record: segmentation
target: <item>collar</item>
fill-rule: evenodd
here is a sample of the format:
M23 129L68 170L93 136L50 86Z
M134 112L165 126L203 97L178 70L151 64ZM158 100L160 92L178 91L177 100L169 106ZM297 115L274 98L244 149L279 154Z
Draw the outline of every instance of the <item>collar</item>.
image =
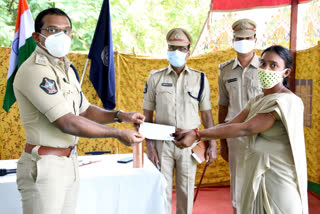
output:
M175 72L173 68L172 69L171 63L168 67L167 71L167 75L168 75L172 72L176 73ZM190 71L187 65L185 64L184 70L180 73L182 73L187 72L185 73L190 73Z
M71 64L71 60L70 62L67 57L64 56L64 60L62 61L59 60L58 58L51 55L45 50L37 45L35 51L38 54L44 55L48 60L50 64L54 66L58 66L58 63L61 62L63 63L65 67L65 68L69 68Z
M250 65L256 68L257 69L259 68L260 64L259 58L254 51L254 55L248 66L250 66ZM237 57L236 57L233 64L232 69L234 69L238 66L242 67Z

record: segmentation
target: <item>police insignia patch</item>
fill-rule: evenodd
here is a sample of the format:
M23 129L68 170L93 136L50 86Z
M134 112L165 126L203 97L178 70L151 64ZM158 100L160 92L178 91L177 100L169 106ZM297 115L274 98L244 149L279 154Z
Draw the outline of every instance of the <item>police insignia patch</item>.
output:
M53 95L51 94L56 94L58 91L56 84L57 83L53 80L51 80L46 77L44 77L40 85L41 90L42 89L48 94Z

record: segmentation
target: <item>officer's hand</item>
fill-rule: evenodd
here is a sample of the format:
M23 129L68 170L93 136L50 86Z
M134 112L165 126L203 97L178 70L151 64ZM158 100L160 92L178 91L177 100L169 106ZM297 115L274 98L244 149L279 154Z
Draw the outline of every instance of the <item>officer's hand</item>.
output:
M129 146L136 143L141 143L144 139L144 137L137 132L138 131L127 129L123 129L120 131L120 135L117 138L120 142L127 146Z
M176 132L172 135L175 137L174 142L178 148L182 149L188 147L190 147L197 139L196 133L192 130L190 130L176 129Z
M119 114L119 120L120 118L123 122L137 124L142 124L144 122L145 118L145 116L138 112L122 112L120 113Z
M206 164L207 166L211 165L213 161L217 158L217 150L216 145L217 145L215 140L211 140L210 142L209 140L209 146L206 152L206 159L207 163Z
M152 140L146 139L146 142L147 154L150 161L153 162L153 163L156 167L158 162L159 164L158 154L151 141Z
M220 144L220 153L223 159L228 162L228 150L227 141L225 139L221 139L220 142L221 146Z

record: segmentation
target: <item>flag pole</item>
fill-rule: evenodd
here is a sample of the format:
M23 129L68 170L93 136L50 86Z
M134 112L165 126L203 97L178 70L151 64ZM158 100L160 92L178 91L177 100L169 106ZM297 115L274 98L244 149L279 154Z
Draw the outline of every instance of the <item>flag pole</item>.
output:
M87 58L86 63L84 69L82 73L82 75L80 83L80 88L81 88L85 74L87 69L89 58Z

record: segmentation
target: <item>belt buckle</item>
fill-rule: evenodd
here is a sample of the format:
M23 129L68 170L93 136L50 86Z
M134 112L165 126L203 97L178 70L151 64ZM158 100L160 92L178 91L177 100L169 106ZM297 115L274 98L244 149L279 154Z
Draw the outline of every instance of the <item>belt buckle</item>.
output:
M69 157L74 157L72 156L77 155L77 145L75 145L71 151Z

